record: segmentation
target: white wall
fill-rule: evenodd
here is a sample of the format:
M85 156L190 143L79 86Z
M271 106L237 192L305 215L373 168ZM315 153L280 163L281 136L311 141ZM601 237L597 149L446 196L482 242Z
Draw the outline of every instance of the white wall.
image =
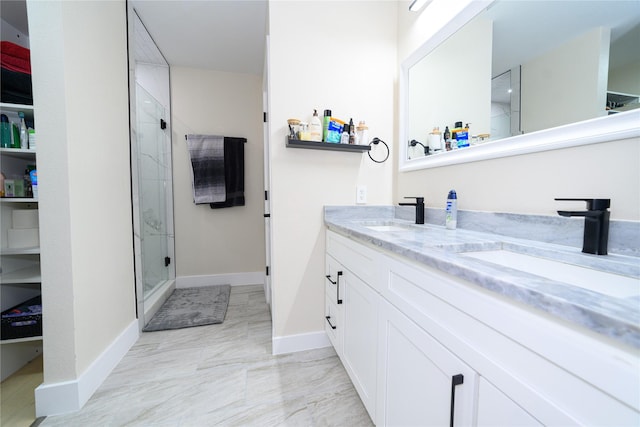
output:
M396 68L396 2L367 2L365 12L361 1L328 2L322 1L278 1L269 3L270 51L270 127L272 195L272 230L273 234L272 275L274 336L279 337L324 331L324 229L322 211L324 205L355 204L356 184L367 185L369 204L390 204L395 156L382 164L373 163L366 154L286 148L287 118L308 120L314 110L332 109L333 115L345 119L366 120L370 137L379 137L393 147Z
M32 55L34 102L38 140L38 165L40 206L42 289L44 317L44 384L50 384L77 380L136 318L135 313L129 149L126 10L124 1L82 2L49 2L27 1Z
M171 67L171 85L173 136L173 167L176 276L186 276L262 272L265 268L264 219L262 100L262 76L178 67ZM245 147L245 206L219 209L212 209L207 205L194 205L190 172L191 164L184 135L196 133L248 138Z
M640 221L640 143L637 139L616 141L572 148L416 171L397 173L395 197L397 202L404 195L424 195L428 207L444 208L448 191L453 188L457 189L459 209L555 215L559 204L552 199L558 197L604 197L612 199L611 218ZM417 29L416 24L429 18L435 26L446 24L448 17L456 15L465 2L459 1L434 0L421 14L421 18L416 18L403 8L399 8L399 62L420 45L418 34L423 34L422 42L426 41L429 34L421 24ZM447 13L440 11L446 5Z
M610 38L610 29L598 27L522 65L521 82L521 120L522 130L527 133L607 115L605 111Z

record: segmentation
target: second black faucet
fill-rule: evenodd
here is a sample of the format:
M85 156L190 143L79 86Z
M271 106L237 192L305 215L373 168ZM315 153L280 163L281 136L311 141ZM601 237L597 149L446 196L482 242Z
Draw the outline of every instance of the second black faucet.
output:
M400 206L416 206L416 211L415 224L424 224L424 197L420 197L414 196L410 197L408 196L404 199L416 199L416 203L399 203Z

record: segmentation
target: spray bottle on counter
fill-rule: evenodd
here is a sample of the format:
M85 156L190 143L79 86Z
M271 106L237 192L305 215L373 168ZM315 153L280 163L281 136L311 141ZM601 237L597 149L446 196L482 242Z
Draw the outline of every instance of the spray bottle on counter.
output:
M455 190L451 190L448 195L446 207L446 213L445 222L446 228L451 230L456 229L457 223L457 196Z

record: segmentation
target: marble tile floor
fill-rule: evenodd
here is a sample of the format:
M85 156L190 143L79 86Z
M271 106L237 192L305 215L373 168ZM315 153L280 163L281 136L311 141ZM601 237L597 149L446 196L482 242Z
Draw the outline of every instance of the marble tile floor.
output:
M328 348L275 356L271 355L271 321L263 290L260 286L232 286L228 311L223 324L168 331L144 333L84 407L77 413L46 417L40 426L265 426L373 426L371 421L333 348Z

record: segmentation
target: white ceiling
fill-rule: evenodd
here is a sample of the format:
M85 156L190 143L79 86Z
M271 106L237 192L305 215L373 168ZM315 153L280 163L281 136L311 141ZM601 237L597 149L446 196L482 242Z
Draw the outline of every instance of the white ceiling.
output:
M261 75L263 70L267 16L267 0L131 0L132 4L149 33L170 65L197 68L211 69L228 72L256 74Z

